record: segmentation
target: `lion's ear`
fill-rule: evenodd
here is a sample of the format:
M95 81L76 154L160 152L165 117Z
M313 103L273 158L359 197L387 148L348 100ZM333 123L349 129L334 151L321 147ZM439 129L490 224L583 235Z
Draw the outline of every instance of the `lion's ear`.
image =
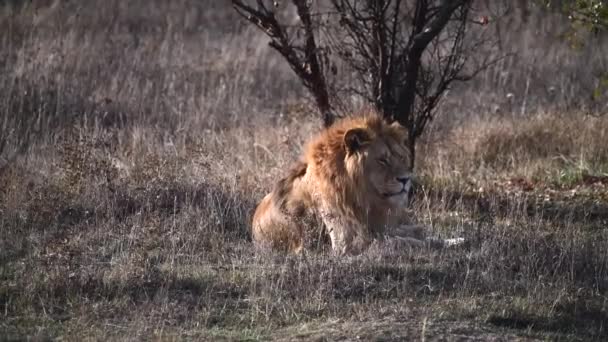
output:
M370 132L363 128L354 128L347 131L344 136L344 140L346 148L348 153L353 153L359 150L363 147L367 145L371 142L371 137Z
M396 121L394 121L389 125L392 127L398 129L405 129L405 127L399 123L399 122L395 120Z
M405 137L401 142L405 145L408 146L409 144L409 138L408 136L406 127L401 124L397 121L395 119L390 125L390 126L392 129L397 131Z

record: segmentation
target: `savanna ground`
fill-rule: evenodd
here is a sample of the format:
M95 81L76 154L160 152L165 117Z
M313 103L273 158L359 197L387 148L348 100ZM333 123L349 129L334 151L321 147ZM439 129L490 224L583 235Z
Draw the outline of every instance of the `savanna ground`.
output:
M240 22L226 1L155 1L131 0L0 2L0 340L43 339L148 340L355 340L608 340L608 118L587 115L606 111L605 103L591 97L599 72L607 70L608 43L605 37L590 37L586 46L573 48L563 41L562 18L534 12L526 23L515 14L498 31L504 51L518 52L483 72L475 81L456 86L443 100L437 121L419 145L417 168L421 180L413 207L416 221L429 225L434 236L468 238L466 245L446 250L405 250L380 244L358 257L338 258L323 254L292 256L253 253L248 234L251 213L256 203L297 156L304 141L320 127L297 80L258 32Z

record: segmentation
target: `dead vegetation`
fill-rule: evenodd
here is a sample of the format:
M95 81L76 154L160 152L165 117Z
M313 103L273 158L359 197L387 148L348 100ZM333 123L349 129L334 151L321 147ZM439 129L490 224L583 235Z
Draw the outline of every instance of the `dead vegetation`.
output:
M485 112L493 112L494 100L510 90L491 86L500 70L492 69L471 89L454 89L438 118L445 118L422 140L418 154L420 181L414 205L417 221L430 225L435 236L466 236L468 243L457 249L412 251L379 244L362 256L339 260L325 253L286 256L253 252L248 233L251 212L257 201L298 154L304 141L319 127L316 118L304 115L303 91L277 57L263 47L256 33L239 25L228 5L182 0L169 3L154 1L90 1L84 4L58 1L38 22L29 7L2 11L0 62L0 126L3 142L0 160L0 335L7 339L193 339L224 340L405 339L531 340L536 339L603 340L608 337L608 149L608 121L573 111L543 110L543 91L531 88L527 106L540 114L517 114L472 115L479 107L478 97L489 99ZM559 61L574 69L568 51L551 46L555 65L540 65L540 70L560 69ZM500 64L511 81L528 73L508 64ZM505 44L515 44L516 37L503 37ZM566 104L570 98L565 95L556 102ZM566 94L578 87L568 83Z

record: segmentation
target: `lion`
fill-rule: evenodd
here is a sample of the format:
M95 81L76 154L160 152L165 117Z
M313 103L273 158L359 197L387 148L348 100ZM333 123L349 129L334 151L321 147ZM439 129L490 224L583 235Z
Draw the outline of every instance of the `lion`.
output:
M328 236L331 243L331 249L338 254L359 254L368 248L374 239L384 239L389 227L397 227L411 196L413 181L412 161L407 147L408 137L407 130L397 122L389 123L376 114L368 113L361 116L341 119L315 136L307 145L302 159L293 166L284 178L278 181L271 192L264 197L256 208L253 218L251 235L255 244L285 251L298 253ZM423 245L425 237L423 226L400 226L395 235L412 245Z

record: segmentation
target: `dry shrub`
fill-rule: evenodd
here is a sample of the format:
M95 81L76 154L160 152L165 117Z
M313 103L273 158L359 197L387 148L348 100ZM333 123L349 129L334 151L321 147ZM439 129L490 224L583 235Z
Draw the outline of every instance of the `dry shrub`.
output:
M587 116L583 114L573 114L543 113L527 117L490 120L472 120L463 125L439 136L420 148L419 174L428 175L436 181L446 182L451 179L464 177L467 181L480 186L489 181L499 178L526 177L541 180L548 180L570 172L596 174L608 173L608 150L604 143L608 138L608 118Z
M515 120L505 120L490 124L489 127L478 127L480 137L475 148L475 157L492 167L497 168L517 167L517 165L540 160L550 161L558 158L579 159L596 165L608 161L608 150L603 142L608 138L608 121L604 118L597 118L584 115L541 114L534 117Z

